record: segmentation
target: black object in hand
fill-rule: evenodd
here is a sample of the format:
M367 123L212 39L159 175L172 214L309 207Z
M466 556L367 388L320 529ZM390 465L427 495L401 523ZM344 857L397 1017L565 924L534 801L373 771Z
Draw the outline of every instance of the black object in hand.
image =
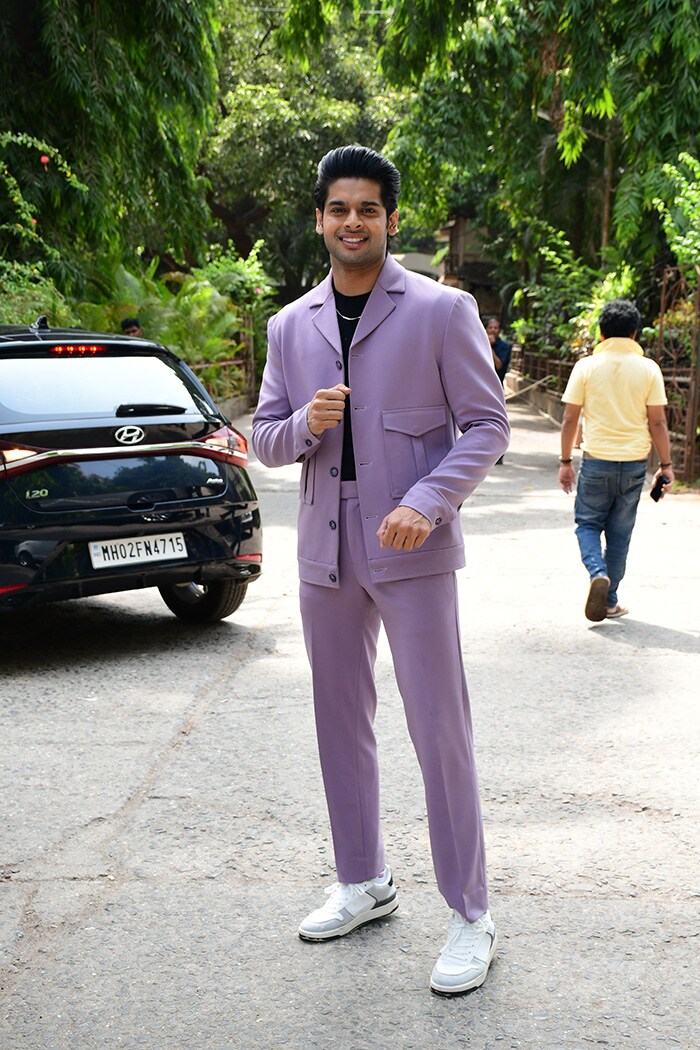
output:
M657 478L650 492L651 497L656 503L661 498L663 498L663 486L669 483L669 479L665 474L660 474Z

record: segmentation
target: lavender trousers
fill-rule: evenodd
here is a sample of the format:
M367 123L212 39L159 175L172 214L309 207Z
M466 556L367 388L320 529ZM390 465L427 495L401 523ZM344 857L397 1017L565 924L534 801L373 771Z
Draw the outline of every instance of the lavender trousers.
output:
M300 599L304 635L312 672L317 736L339 882L362 882L382 872L385 861L380 819L379 771L373 726L377 700L374 667L380 623L385 627L410 734L423 775L432 853L438 886L448 905L473 922L488 909L483 833L467 686L462 662L455 573L373 584L367 562L355 483L341 483L339 587L334 589L301 582Z

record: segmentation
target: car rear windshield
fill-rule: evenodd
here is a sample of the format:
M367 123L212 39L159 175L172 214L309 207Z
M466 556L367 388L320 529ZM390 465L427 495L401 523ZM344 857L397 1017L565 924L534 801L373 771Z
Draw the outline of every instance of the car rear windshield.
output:
M213 412L185 371L179 372L175 363L164 357L131 354L127 355L112 355L84 358L50 358L43 356L15 356L0 358L0 423L36 420L51 420L114 417L121 405L170 405L180 413L212 416Z

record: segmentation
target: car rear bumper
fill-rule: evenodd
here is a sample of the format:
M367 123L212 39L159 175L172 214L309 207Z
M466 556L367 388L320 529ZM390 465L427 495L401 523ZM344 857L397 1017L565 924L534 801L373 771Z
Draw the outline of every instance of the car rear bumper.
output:
M32 530L31 536L34 546L27 551L27 531L3 532L0 544L0 611L11 611L49 602L193 581L199 583L228 579L250 582L256 579L262 569L262 532L257 504L231 508L222 516L209 517L204 514L176 514L148 525L132 519L84 527L84 537L80 539L52 539L50 528ZM146 538L153 533L180 532L185 536L188 554L187 559L95 569L92 565L88 550L88 542L138 536Z

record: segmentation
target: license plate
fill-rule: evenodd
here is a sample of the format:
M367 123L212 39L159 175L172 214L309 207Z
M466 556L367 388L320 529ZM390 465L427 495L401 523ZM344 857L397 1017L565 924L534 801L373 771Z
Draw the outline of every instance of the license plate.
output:
M88 546L93 568L98 569L183 558L187 558L187 547L182 533L173 533L169 534L158 534L145 537L123 538L90 542Z

